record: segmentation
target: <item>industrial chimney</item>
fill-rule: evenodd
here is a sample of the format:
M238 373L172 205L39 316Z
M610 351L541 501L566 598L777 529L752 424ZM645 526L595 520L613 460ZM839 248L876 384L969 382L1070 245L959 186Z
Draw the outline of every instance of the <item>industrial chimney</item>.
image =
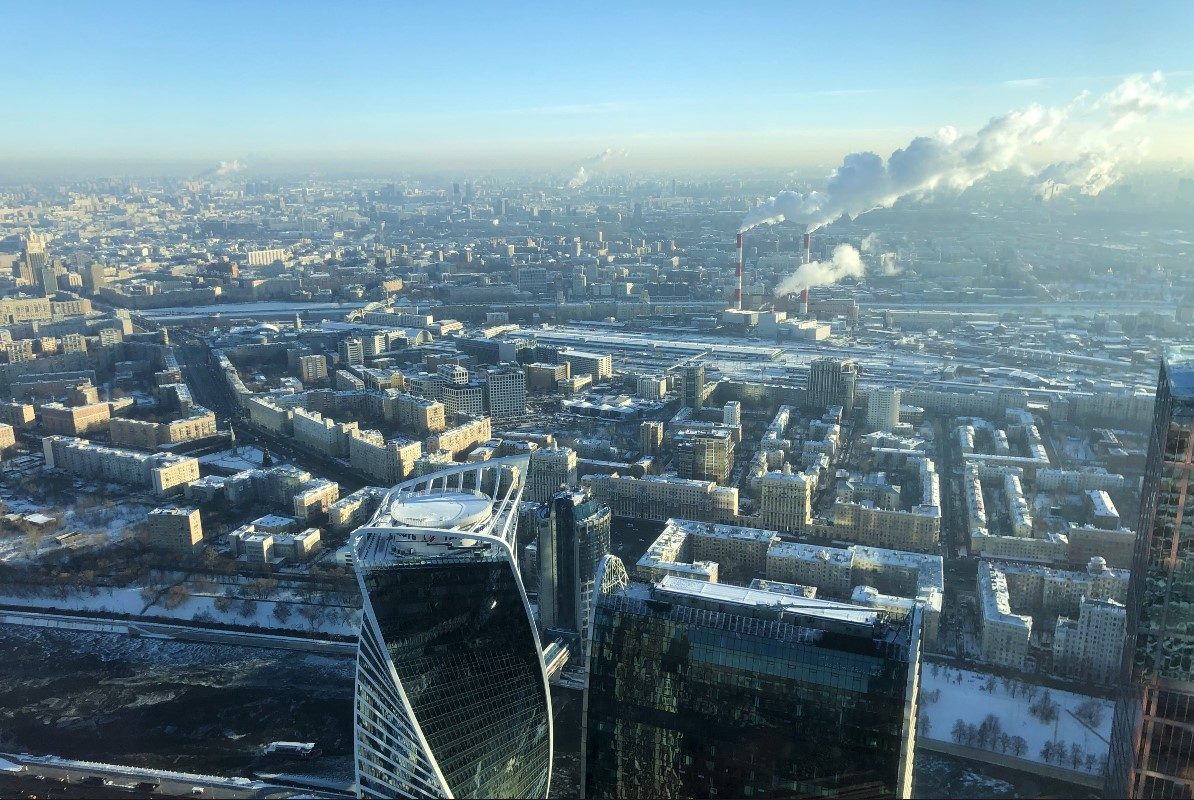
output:
M811 233L806 233L803 235L804 255L804 263L806 264L811 263Z
M743 284L743 235L740 231L736 237L736 283L735 306L736 310L742 310Z
M800 291L799 311L801 315L806 316L809 314L809 289L806 287Z

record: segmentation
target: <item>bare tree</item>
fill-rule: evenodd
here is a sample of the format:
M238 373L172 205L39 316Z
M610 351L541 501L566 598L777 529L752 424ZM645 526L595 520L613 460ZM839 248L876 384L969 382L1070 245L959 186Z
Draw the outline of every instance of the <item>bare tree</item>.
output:
M310 630L314 632L318 627L323 614L322 610L319 606L304 605L299 608L298 613L307 623Z

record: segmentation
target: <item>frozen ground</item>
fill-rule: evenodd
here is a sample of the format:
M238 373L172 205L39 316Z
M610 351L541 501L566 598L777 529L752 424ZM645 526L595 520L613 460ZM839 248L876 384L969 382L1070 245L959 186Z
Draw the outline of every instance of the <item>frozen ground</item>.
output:
M304 772L351 780L352 768L351 722L354 660L293 652L0 625L0 647L6 655L0 664L0 730L11 747L69 758L227 776L249 776L253 771ZM323 753L315 759L295 761L261 758L261 747L275 740L314 741Z
M65 546L100 546L125 537L133 527L145 522L150 506L135 502L106 503L60 506L41 504L10 496L3 499L3 505L7 513L23 515L25 522L33 522L36 515L44 515L53 521L36 529L36 539L32 539L16 524L8 526L0 535L0 561L17 561L35 558ZM59 544L59 539L72 534L79 534L66 545Z
M233 471L243 471L261 467L263 456L262 450L252 446L239 446L235 452L231 449L204 455L198 459L202 465L210 466Z
M291 607L291 613L284 621L275 616L275 608L283 601L251 600L247 606L242 600L234 599L229 610L223 611L216 607L217 596L211 595L190 595L174 608L169 608L160 600L146 610L146 601L138 587L118 588L102 587L94 594L72 591L65 598L50 594L23 596L0 592L0 605L67 610L79 610L213 623L256 627L274 630L315 631L335 635L356 636L359 623L359 611L319 606L323 612L313 628L299 612L304 605L296 601L283 603Z
M1046 689L1017 682L1006 683L994 675L927 663L922 671L919 713L919 737L961 745L952 735L958 721L977 727L991 714L998 718L1002 731L1010 737L1021 736L1026 744L1022 753L1017 754L998 745L982 747L1012 758L1017 758L1089 775L1101 771L1109 746L1113 708L1110 701L1053 689ZM1046 693L1057 706L1055 719L1044 721L1030 712L1030 707ZM1042 757L1042 750L1049 741L1064 743L1067 758L1047 761ZM1084 703L1091 703L1098 721L1093 725L1085 724L1074 715ZM1076 767L1069 756L1075 743L1081 755L1081 761ZM1093 763L1086 758L1088 754L1094 757Z

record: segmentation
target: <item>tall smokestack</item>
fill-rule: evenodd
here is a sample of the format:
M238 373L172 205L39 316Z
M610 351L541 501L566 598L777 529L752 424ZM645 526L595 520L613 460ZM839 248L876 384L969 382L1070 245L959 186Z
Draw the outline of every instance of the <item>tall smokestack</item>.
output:
M801 314L807 316L809 312L809 289L806 287L801 290L799 297L799 309Z
M806 233L803 235L804 255L804 263L811 263L811 233Z
M736 237L736 281L735 308L742 311L743 285L743 233L738 233Z

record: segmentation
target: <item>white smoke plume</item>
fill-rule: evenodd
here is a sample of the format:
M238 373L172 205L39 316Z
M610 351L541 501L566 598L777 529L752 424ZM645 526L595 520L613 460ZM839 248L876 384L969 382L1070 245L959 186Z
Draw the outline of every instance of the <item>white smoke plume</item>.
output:
M626 156L626 151L622 149L615 150L611 148L606 148L602 152L582 161L578 167L576 172L568 183L568 187L574 189L582 187L591 179L594 168L602 166L615 158Z
M873 152L849 153L829 177L824 190L805 193L785 190L747 212L739 231L788 220L805 227L808 233L844 216L853 218L873 209L889 207L902 198L920 198L939 190L963 191L992 173L1016 167L1032 172L1027 165L1036 148L1047 143L1056 148L1074 147L1075 158L1050 165L1033 183L1049 183L1049 196L1071 187L1095 195L1115 181L1121 150L1106 138L1154 112L1187 110L1194 98L1165 92L1163 75L1156 73L1149 77L1131 76L1089 108L1086 92L1064 107L1050 109L1036 104L995 117L974 134L961 134L951 126L941 129L936 135L918 137L885 159ZM1101 140L1098 148L1076 147L1072 142Z
M1189 109L1194 102L1194 92L1187 91L1181 94L1167 93L1164 87L1164 75L1158 71L1147 77L1141 74L1130 76L1099 101L1098 107L1107 109L1114 117L1112 130L1119 131L1134 124L1150 114L1161 111L1183 111Z
M215 166L203 171L199 177L202 178L220 178L227 177L236 173L243 171L247 165L239 160L235 159L231 161L221 161Z
M775 287L774 294L780 296L798 292L803 289L834 284L846 277L862 277L866 272L859 253L851 244L841 244L836 246L829 261L815 261L801 265L796 272L786 277Z
M877 234L873 232L868 234L861 240L860 247L861 252L866 253L871 253L876 251L879 243Z
M1035 181L1037 194L1045 199L1051 199L1058 194L1073 188L1085 195L1096 196L1118 180L1120 176L1118 168L1119 159L1116 155L1091 151L1080 154L1078 158L1071 161L1059 162L1050 165L1036 175Z
M902 273L902 268L897 261L897 254L893 252L885 252L880 254L879 269L879 273L884 276L895 276Z

